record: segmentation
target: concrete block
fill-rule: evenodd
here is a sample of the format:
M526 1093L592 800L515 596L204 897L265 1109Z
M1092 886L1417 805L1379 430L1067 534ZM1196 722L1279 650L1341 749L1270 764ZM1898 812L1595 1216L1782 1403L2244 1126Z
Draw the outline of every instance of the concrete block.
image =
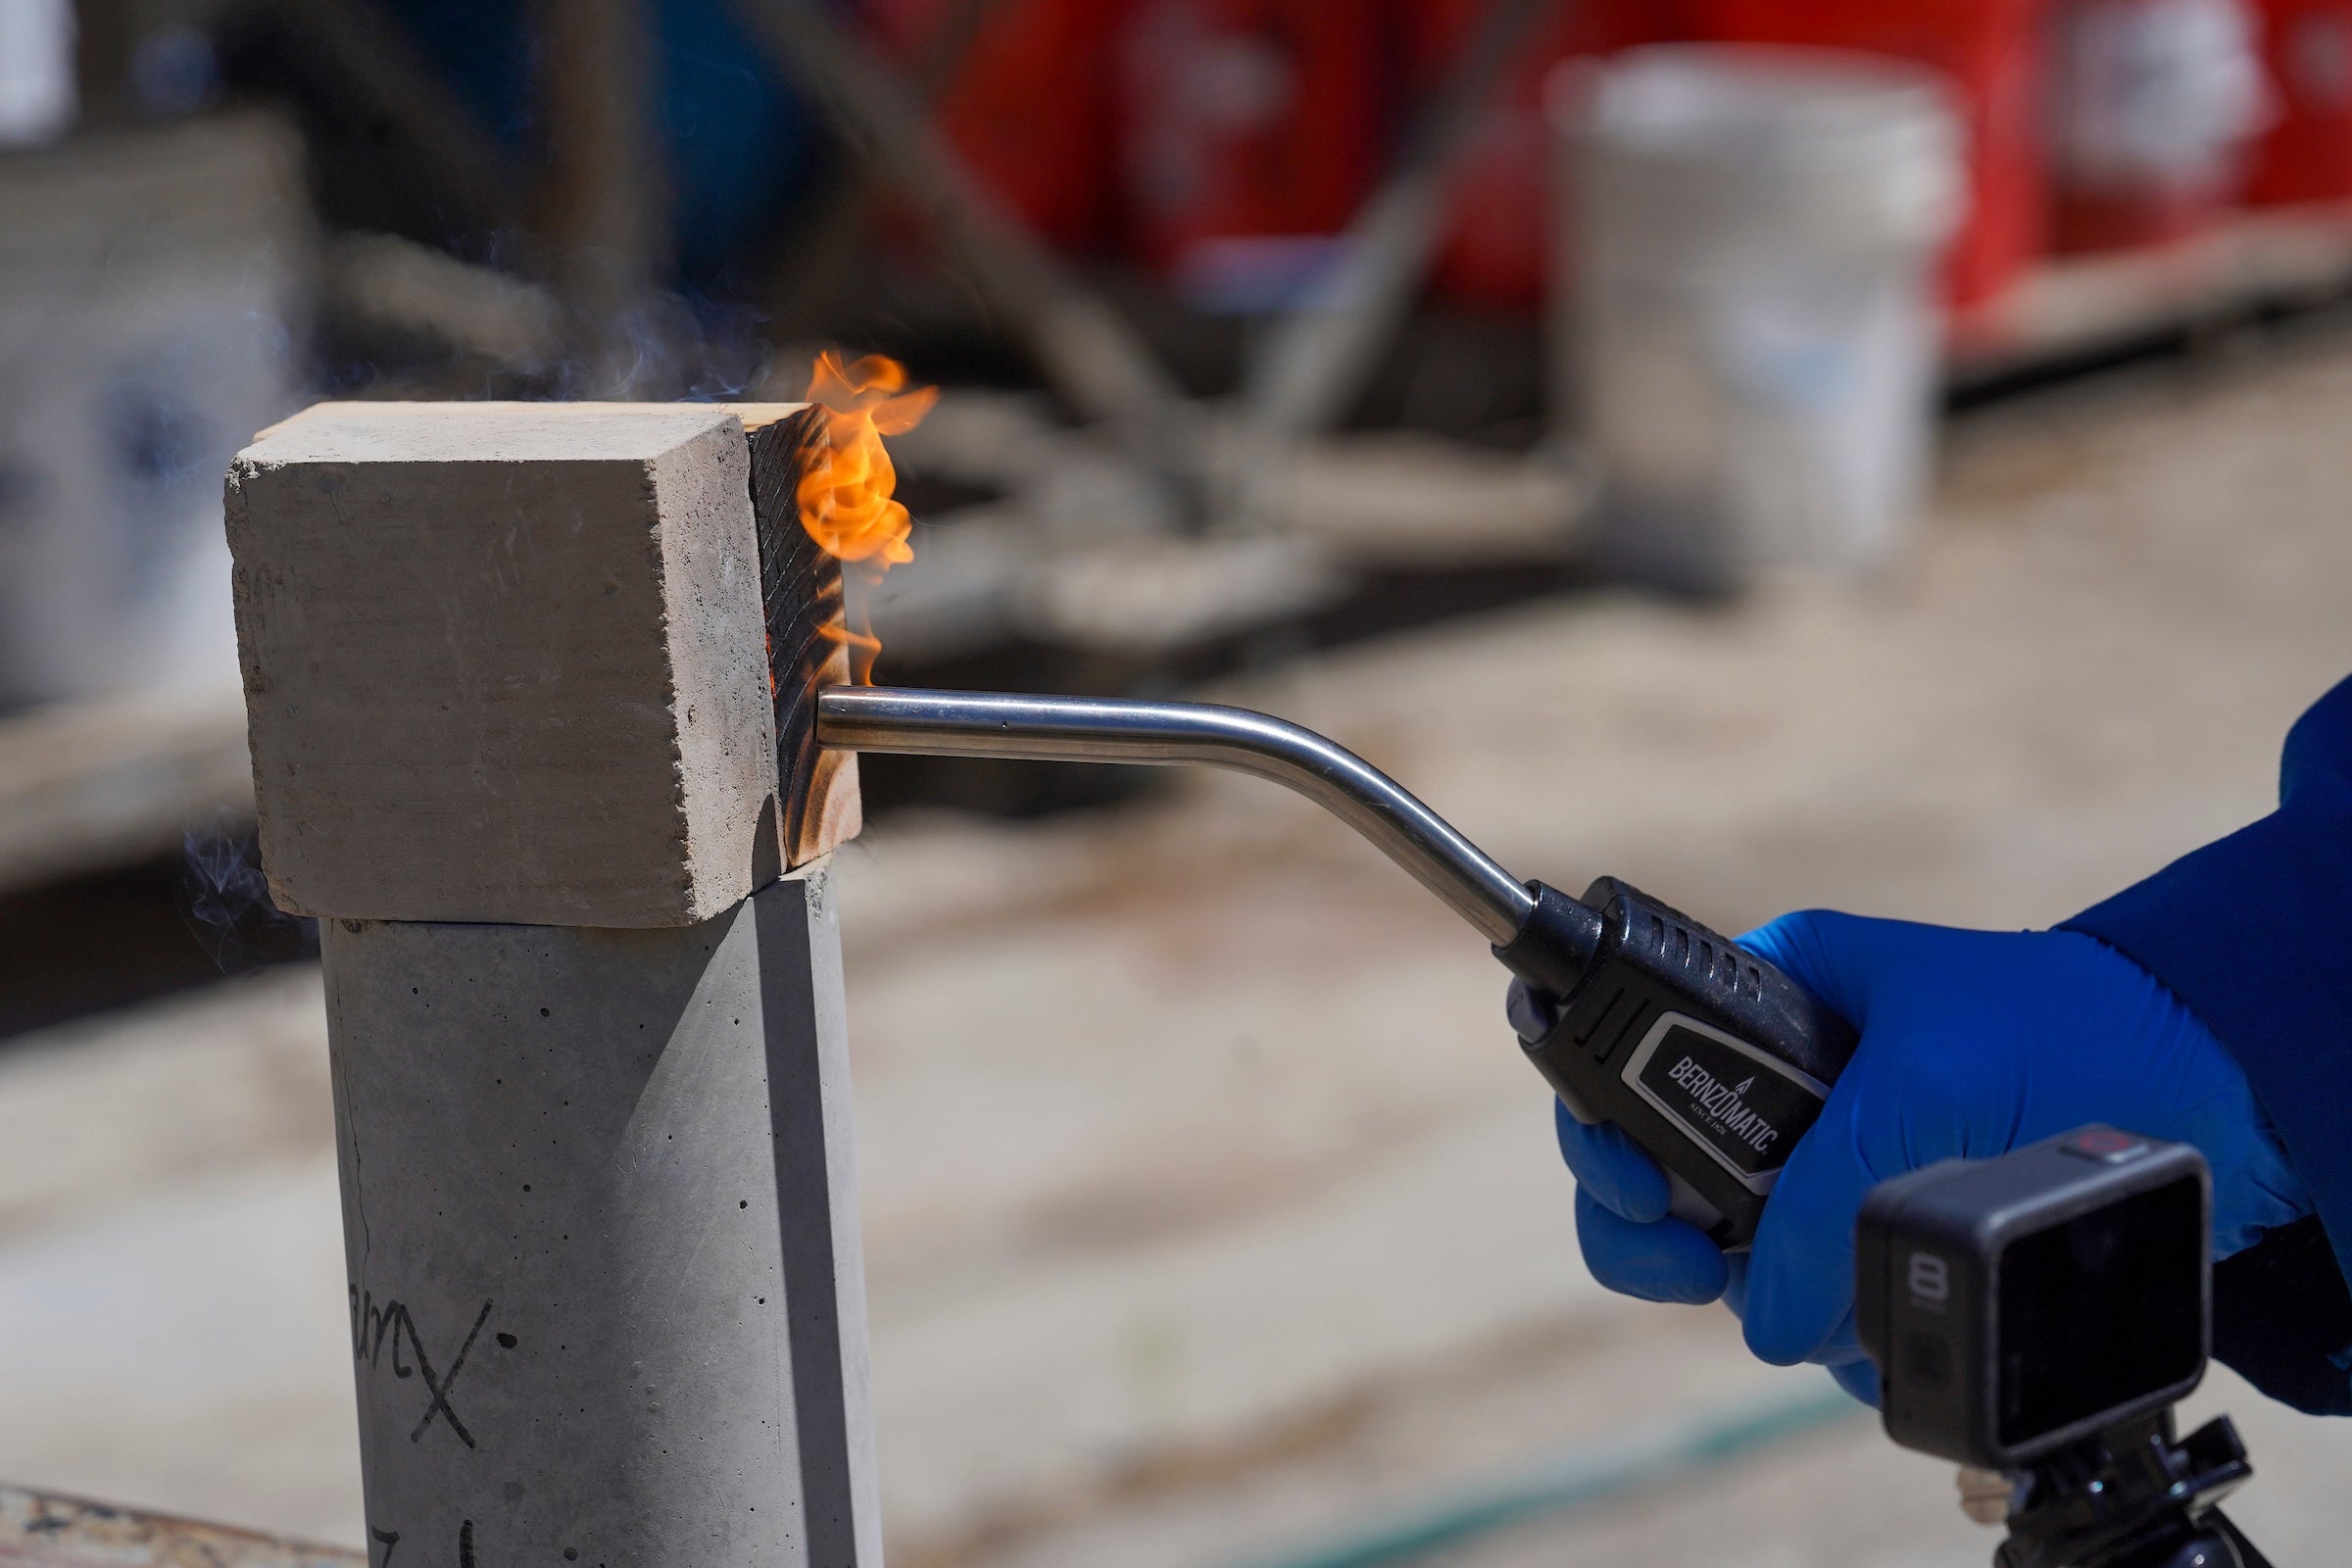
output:
M680 926L713 917L782 869L775 737L746 434L738 416L707 405L323 404L263 433L229 469L226 513L264 861L280 907L324 916L627 927Z

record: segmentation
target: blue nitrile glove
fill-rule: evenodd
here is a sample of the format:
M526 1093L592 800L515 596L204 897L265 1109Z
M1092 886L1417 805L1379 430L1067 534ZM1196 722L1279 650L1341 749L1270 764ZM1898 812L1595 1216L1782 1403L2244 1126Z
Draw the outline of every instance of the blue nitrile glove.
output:
M1650 1299L1695 1302L1725 1298L1743 1320L1748 1347L1766 1362L1821 1361L1857 1396L1876 1402L1876 1374L1856 1344L1853 1311L1855 1215L1870 1186L1948 1156L1989 1157L2092 1121L2197 1146L2213 1168L2215 1256L2218 1260L2313 1208L2236 1062L2199 1020L2144 969L2092 937L2072 931L1980 932L1819 911L1791 913L1740 939L1856 1026L1861 1042L1814 1127L1796 1145L1764 1210L1751 1254L1728 1258L1695 1228L1667 1216L1668 1187L1662 1171L1613 1125L1586 1126L1558 1107L1560 1149L1576 1177L1579 1240L1593 1276L1612 1289ZM1539 1001L1515 984L1509 1013L1523 1037L1548 1024Z

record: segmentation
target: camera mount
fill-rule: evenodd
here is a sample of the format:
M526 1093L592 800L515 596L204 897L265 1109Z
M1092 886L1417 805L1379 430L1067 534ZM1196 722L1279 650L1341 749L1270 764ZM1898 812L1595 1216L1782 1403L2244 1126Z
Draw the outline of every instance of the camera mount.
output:
M2217 1417L2182 1441L2175 1441L2173 1412L2169 1409L2129 1419L2059 1449L2026 1468L2023 1494L2009 1520L2009 1537L1995 1554L1996 1568L2270 1568L2269 1562L2219 1509L2219 1501L2253 1473L2244 1447L2228 1416Z

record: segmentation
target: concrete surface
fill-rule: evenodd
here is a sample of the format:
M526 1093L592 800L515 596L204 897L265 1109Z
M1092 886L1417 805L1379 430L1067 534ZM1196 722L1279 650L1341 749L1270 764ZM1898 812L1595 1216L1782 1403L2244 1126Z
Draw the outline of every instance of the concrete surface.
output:
M828 862L817 861L701 926L645 931L484 924L331 921L321 931L351 1337L368 1540L429 1557L584 1560L604 1568L877 1568L881 1542L838 920Z
M1196 777L1132 808L1025 826L897 819L840 855L886 1526L900 1568L1247 1564L1643 1422L1815 1383L1748 1361L1726 1315L1609 1298L1582 1274L1543 1096L1499 1020L1500 974L1474 935L1338 825L1254 780ZM1954 431L1936 529L1907 573L1858 592L1790 586L1726 612L1615 597L1546 606L1370 646L1218 692L1318 726L1394 771L1515 870L1574 885L1602 869L1631 877L1730 930L1804 903L2002 926L2051 921L2267 808L2286 722L2351 664L2351 342L2325 339L2220 371L2144 373L1970 416ZM292 973L59 1033L0 1057L0 1476L346 1541L360 1532L325 1102L313 979ZM1492 1538L1453 1554L1465 1563L1981 1564L1993 1539L1960 1518L1947 1467L1891 1449L1860 1419L1711 1478ZM2304 1420L2220 1379L2210 1397L2244 1419L2260 1475L2239 1512L2283 1565L2326 1561L2351 1522L2352 1425ZM9 1136L31 1127L54 1156L20 1158Z

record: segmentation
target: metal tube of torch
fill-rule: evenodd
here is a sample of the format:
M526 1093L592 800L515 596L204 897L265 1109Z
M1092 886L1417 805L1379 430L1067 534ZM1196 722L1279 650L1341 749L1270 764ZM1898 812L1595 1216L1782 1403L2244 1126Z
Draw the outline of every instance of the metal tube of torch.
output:
M1512 943L1538 908L1538 896L1409 793L1358 757L1311 731L1254 710L1209 704L832 686L818 694L817 740L827 748L872 752L1150 764L1197 763L1232 769L1271 780L1308 797L1347 822L1499 947Z

